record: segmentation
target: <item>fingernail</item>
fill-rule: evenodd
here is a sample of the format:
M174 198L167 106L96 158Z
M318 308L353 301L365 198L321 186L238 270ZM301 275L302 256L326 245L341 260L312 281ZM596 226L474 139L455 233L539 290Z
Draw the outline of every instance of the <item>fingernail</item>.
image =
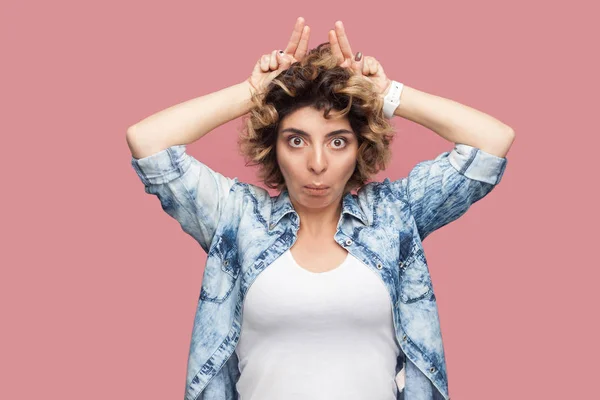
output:
M362 53L360 52L358 52L355 57L355 61L360 61L362 57Z

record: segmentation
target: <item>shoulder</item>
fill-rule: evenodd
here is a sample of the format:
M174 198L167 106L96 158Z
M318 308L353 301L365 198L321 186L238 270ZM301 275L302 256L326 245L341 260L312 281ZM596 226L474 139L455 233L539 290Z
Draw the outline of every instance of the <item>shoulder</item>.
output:
M237 181L235 185L231 188L235 193L235 206L242 210L250 207L256 212L263 214L267 211L270 211L275 197L270 195L270 193L264 188L257 185L241 181Z
M372 181L362 186L357 192L357 199L362 204L371 205L375 205L383 203L388 204L408 204L406 193L406 178L402 178L397 180L392 181L388 178L386 178L382 181Z
M370 216L369 219L372 219L373 225L388 228L394 230L400 229L409 225L410 221L410 208L406 198L403 180L391 181L388 177L381 181L372 181L362 186L357 192L356 198L359 206L365 214Z

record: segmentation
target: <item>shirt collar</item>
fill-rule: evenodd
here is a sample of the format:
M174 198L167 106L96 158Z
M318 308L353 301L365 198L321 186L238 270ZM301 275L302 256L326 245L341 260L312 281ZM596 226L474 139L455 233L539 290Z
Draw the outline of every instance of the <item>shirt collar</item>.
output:
M290 200L288 190L286 187L285 189L281 191L279 195L272 200L272 204L270 222L270 229L274 229L274 228L284 216L290 213L295 214L297 219L298 216ZM342 215L346 214L354 216L366 225L369 225L368 219L358 204L357 199L349 192L344 195L342 202Z

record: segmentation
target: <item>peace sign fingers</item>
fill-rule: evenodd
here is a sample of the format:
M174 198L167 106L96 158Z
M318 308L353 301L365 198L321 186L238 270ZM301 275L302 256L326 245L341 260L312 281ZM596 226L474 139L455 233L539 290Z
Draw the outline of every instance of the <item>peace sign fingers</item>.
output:
M284 53L289 55L293 57L296 62L304 58L308 50L308 44L310 33L310 29L308 25L305 26L305 21L302 17L298 17L292 34Z
M350 68L358 72L360 72L363 66L360 61L355 61L345 30L341 21L336 21L335 25L335 30L329 30L329 37L330 47L332 53L338 61L338 66Z
M338 47L343 55L344 59L352 59L353 55L342 21L337 21L334 25L337 38Z
M338 45L337 35L333 29L328 32L331 51L337 60L337 62L338 66L347 67L347 64L341 51L339 44Z

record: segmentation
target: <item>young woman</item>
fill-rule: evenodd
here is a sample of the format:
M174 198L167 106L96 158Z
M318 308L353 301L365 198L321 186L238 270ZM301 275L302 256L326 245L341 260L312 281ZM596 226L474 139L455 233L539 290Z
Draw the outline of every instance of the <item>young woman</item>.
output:
M248 79L225 89L179 104L149 117L128 129L127 140L132 153L132 164L149 193L158 196L163 209L180 223L183 230L195 238L208 255L192 334L186 384L186 400L246 399L346 399L449 399L447 375L436 301L421 241L432 232L458 218L499 183L506 166L506 154L514 139L513 130L490 116L450 100L425 93L388 79L376 58L353 53L340 20L329 33L329 41L308 52L309 29L299 17L286 50L261 56ZM264 188L224 176L186 153L184 148L215 128L240 116L246 116L245 128L239 138L241 152L251 164L259 166L263 184L280 192L273 198ZM388 162L393 131L388 119L394 114L426 126L455 145L434 159L418 163L404 179L368 182Z

